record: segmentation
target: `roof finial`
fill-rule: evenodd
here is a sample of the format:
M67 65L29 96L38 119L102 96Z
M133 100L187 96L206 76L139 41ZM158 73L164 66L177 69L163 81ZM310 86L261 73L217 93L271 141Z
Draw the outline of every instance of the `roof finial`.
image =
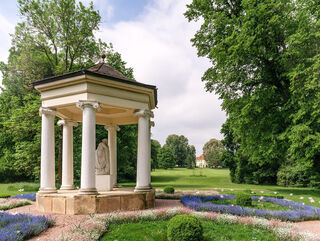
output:
M102 60L101 59L101 63L105 63L106 54L103 53L101 56Z

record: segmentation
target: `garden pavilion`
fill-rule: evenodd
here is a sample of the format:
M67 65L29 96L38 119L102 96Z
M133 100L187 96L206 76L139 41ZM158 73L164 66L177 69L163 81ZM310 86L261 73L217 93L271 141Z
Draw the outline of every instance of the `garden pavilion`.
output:
M40 190L37 194L37 210L48 213L74 214L101 213L119 210L129 210L144 209L154 207L155 193L151 186L151 165L150 160L151 156L150 129L153 123L150 119L154 116L152 110L157 106L157 90L155 86L145 84L129 79L105 63L103 58L101 62L87 69L48 78L31 83L41 94L42 105L40 109L40 116L42 117ZM137 178L135 189L117 188L117 133L120 125L138 124ZM96 124L105 126L108 133L108 142L110 153L110 175L101 179L95 172ZM77 126L82 121L81 181L79 190L74 188L73 177L73 127ZM54 135L55 121L55 116L60 118L57 124L63 126L62 163L62 185L58 191L55 186L55 139Z

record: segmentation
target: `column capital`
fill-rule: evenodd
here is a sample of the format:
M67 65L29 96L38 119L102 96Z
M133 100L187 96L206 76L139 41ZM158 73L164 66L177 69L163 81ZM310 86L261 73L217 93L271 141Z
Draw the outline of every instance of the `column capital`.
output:
M57 123L60 127L61 125L65 126L69 126L76 127L78 126L78 123L77 122L70 119L62 119L57 122Z
M44 107L40 107L39 109L39 113L40 117L42 115L50 115L54 116L56 115L56 111L52 109Z
M134 114L140 117L146 117L153 118L154 116L153 112L149 110L143 109L139 109L135 110Z
M116 131L120 131L120 127L116 124L108 124L103 127L108 131L114 129Z
M84 109L86 107L90 107L99 111L101 110L100 104L96 101L92 101L80 100L80 101L76 103L76 106L79 108Z

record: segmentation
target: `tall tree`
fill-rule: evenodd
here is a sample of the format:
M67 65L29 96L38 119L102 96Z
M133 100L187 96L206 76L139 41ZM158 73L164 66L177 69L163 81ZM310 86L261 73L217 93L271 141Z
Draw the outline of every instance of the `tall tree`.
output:
M158 154L161 147L161 145L157 140L151 139L151 169L153 170L157 168L158 168Z
M18 5L23 21L17 24L15 34L12 35L12 45L7 64L0 62L0 68L3 75L3 87L0 96L0 181L30 180L39 178L40 154L40 142L41 120L38 113L41 103L39 93L29 86L31 82L51 76L81 69L92 65L98 60L101 53L105 52L107 56L106 60L109 65L115 68L126 76L133 79L133 69L127 67L120 54L115 51L112 46L95 39L94 32L98 30L100 19L99 11L94 10L92 3L87 7L73 0L19 0ZM135 175L136 151L136 125L123 127L118 135L118 147L119 153L118 158L119 176L133 179ZM74 139L75 157L75 177L79 179L80 171L80 161L81 145L79 136L81 136L81 125L75 131ZM59 145L62 129L56 125L57 158L60 150ZM99 142L100 136L96 135Z
M181 135L179 136L175 134L171 134L173 135L169 135L166 140L166 144L172 151L174 156L175 164L176 164L180 167L185 167L186 163L186 159L188 155L188 140L185 136Z
M205 145L203 147L203 152L204 158L207 162L209 167L221 166L221 155L223 150L223 146L221 142L221 141L218 140L213 138L206 142Z
M210 59L212 66L204 74L202 80L206 82L207 91L213 91L218 94L223 101L222 107L228 115L227 126L222 130L230 146L237 146L232 151L227 149L223 156L233 157L229 163L233 165L232 178L238 182L257 183L274 183L278 180L280 184L291 166L289 184L296 184L320 186L320 160L319 145L320 141L319 110L320 103L319 90L319 38L320 8L316 1L272 0L193 0L185 14L189 21L203 20L200 28L192 40L193 45L198 49L198 55Z
M158 164L159 168L166 169L170 168L174 168L175 166L174 155L171 148L167 145L165 143L165 145L161 147L158 153L158 158L157 156L158 162Z
M192 169L195 168L196 164L196 150L194 146L192 145L190 146L188 146L188 154L186 160L186 166L188 169Z

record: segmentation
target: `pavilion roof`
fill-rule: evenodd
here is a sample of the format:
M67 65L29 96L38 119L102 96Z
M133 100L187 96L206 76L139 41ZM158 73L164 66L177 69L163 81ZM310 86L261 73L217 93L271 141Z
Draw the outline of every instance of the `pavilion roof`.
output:
M131 79L125 76L107 64L103 62L94 65L86 69L81 70L60 75L50 77L40 80L31 83L32 86L35 86L54 82L60 80L78 76L85 75L90 75L102 78L109 79L127 84L144 87L145 88L152 89L154 90L155 100L156 106L157 104L157 90L156 86L152 85L145 84Z

